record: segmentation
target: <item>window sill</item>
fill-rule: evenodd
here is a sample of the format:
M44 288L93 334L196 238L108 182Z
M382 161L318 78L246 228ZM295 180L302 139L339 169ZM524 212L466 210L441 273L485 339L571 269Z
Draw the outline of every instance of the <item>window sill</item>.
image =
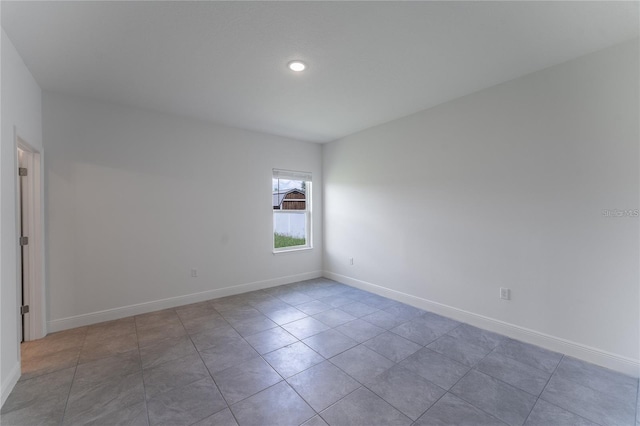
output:
M281 254L285 254L303 251L313 250L313 247L297 247L295 248L277 250L273 250L272 253L275 255Z

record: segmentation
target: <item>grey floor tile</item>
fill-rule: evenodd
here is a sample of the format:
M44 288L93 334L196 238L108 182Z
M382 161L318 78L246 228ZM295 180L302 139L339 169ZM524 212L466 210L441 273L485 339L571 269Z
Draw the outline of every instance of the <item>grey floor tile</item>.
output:
M245 301L235 296L231 296L217 299L211 301L211 306L213 306L215 310L224 316L226 312L227 313L239 309L255 309Z
M505 426L505 423L455 396L449 393L447 393L437 402L422 416L417 421L413 426L447 426L451 425L462 426ZM547 425L552 426L553 424Z
M87 337L79 356L79 362L80 364L108 357L138 349L138 342L135 330L133 333L125 334L96 339Z
M425 311L415 307L401 303L397 304L384 309L385 312L389 313L399 319L403 321L407 321L415 318L425 313Z
M206 302L201 302L182 306L175 308L175 312L183 323L190 320L210 318L212 316L221 316L213 307L209 301L204 301Z
M417 420L425 411L441 397L445 394L445 390L441 388L401 366L395 366L374 378L371 382L366 383L367 387L390 404L413 420Z
M369 382L382 373L392 367L394 363L381 355L362 345L359 345L340 354L330 359L331 362L357 380L361 383Z
M137 351L132 351L127 353L82 364L77 367L70 393L64 418L64 424L90 423L99 419L109 412L118 412L132 405L144 402L144 389L140 359Z
M253 335L246 338L246 340L258 353L263 354L273 351L280 348L294 343L299 340L293 336L281 327L277 327Z
M448 335L452 336L458 339L482 348L488 351L494 349L502 342L507 339L506 337L496 333L491 332L466 324L462 324L449 332Z
M183 386L207 377L209 377L209 373L199 354L195 353L178 359L164 363L154 367L143 370L143 376L147 400L157 395L168 391L174 388Z
M397 326L403 322L401 320L386 312L381 310L379 310L373 313L363 316L362 319L373 324L377 326L388 330L393 328Z
M335 330L331 329L322 332L303 340L303 343L310 347L325 358L329 358L357 345L358 343L354 340Z
M38 356L62 351L74 348L81 348L87 335L88 327L79 327L79 328L52 333L41 339L26 342L22 342L20 346L22 362L34 356Z
M540 397L544 400L596 423L610 425L634 425L636 406L635 402L621 400L612 395L594 390L590 388L554 375Z
M424 319L420 317L401 324L390 330L393 332L407 339L423 346L425 346L434 341L441 335L436 332L429 327Z
M324 361L324 358L300 341L264 355L264 359L283 377L286 378L294 375Z
M183 326L184 326L188 334L193 335L201 332L207 330L226 326L230 325L228 323L219 313L215 312L203 317L184 319L182 319Z
M34 425L43 426L57 426L61 424L65 408L65 403L59 401L54 397L49 398L38 401L37 405L21 408L1 414L0 415L1 424L4 426L30 426Z
M551 373L555 370L562 358L561 354L554 352L526 343L511 339L507 339L496 348L494 352L507 356L520 362L545 371Z
M491 353L478 364L476 368L480 371L504 382L527 392L538 397L551 377L551 373L549 373L519 362L513 359L497 353Z
M334 308L315 315L312 317L333 328L343 324L356 319L355 317L337 308Z
M314 410L319 411L323 410L350 393L359 387L359 383L335 366L326 360L325 362L321 363L287 379L287 381L305 400Z
M71 391L71 397L84 394L92 390L97 386L100 386L106 382L134 374L142 372L140 357L138 350L134 350L111 357L105 358L79 365L76 371L73 384Z
M317 415L301 425L302 426L329 426L322 418L321 416Z
M27 357L22 357L20 380L27 380L41 375L76 366L78 362L81 349L81 347L72 347L55 352L51 352L34 355Z
M329 329L330 327L321 322L314 318L310 317L305 318L289 323L282 326L283 328L296 337L301 340Z
M259 317L255 317L240 321L236 322L231 322L232 327L242 336L245 337L258 333L262 331L277 327L278 325L267 317L263 315Z
M353 300L347 297L346 297L339 294L337 295L333 295L319 299L318 300L329 305L333 308L337 308L343 305L349 304L353 302Z
M173 338L187 335L187 331L179 320L177 322L164 325L159 325L156 327L152 327L138 328L137 333L138 343L141 348L163 339Z
M387 424L408 422L420 416L415 424L503 425L497 416L519 425L527 408L541 394L527 418L526 425L640 425L637 379L502 336L326 279L312 280L241 294L60 332L21 346L23 374L1 411L3 425L112 425L180 424L205 426L238 424L211 375L219 379L242 423L327 425L338 419L337 424ZM327 362L319 353L297 339L304 340L331 360ZM309 405L324 416L316 415ZM369 389L361 388L360 379Z
M269 314L279 310L290 308L291 306L283 301L277 298L273 297L273 298L267 300L263 300L255 302L248 302L253 306L264 314Z
M0 414L3 425L38 425L59 425L62 420L67 400L76 368L74 367L44 375L28 380L21 381L17 383L2 407Z
M175 324L180 323L180 320L175 310L176 309L168 308L170 309L161 310L135 316L135 325L138 330L142 330L152 328L156 328L160 326L169 326Z
M383 425L410 425L413 421L397 410L378 396L366 388L360 388L327 409L320 414L330 425L360 425L364 426Z
M93 340L108 339L117 336L136 332L136 326L135 317L127 317L121 319L103 322L87 326L86 339Z
M469 371L469 367L452 360L428 349L423 348L407 358L399 364L413 372L421 376L446 390L450 389L453 385Z
M367 341L384 332L385 330L361 319L356 319L335 328L345 335L360 343Z
M231 406L233 413L240 424L251 426L278 425L287 426L285 425L297 426L308 420L315 415L315 411L285 382L281 382Z
M313 289L315 284L310 280L306 280L302 281L285 285L284 287L290 291L295 291L302 292L307 291L311 289Z
M336 294L336 291L329 288L316 287L308 290L301 290L303 293L310 297L314 299L321 299Z
M271 320L280 325L288 323L307 317L307 314L293 307L289 306L285 308L277 310L273 312L266 314Z
M255 358L258 354L245 340L240 337L222 337L211 346L199 352L211 374L221 371L251 359Z
M226 408L227 406L216 386L211 378L206 378L199 381L168 391L153 398L147 402L150 426L163 425L170 426L185 425L190 425L208 417Z
M545 401L541 399L539 399L530 414L525 423L525 426L547 426L551 425L558 426L597 426L597 424Z
M234 404L267 388L277 383L282 380L281 376L274 371L262 358L256 357L229 368L223 371L215 373L213 377L228 404Z
M398 302L386 298L381 296L369 293L359 299L359 301L375 308L380 309L385 309L392 306L397 304Z
M192 336L191 339L198 351L202 351L219 343L221 339L226 339L241 338L237 331L229 325L203 331Z
M470 372L455 385L451 389L451 393L505 422L511 425L522 425L531 411L536 401L536 397L475 370Z
M474 366L488 354L491 350L484 349L467 342L445 334L427 346L430 349L463 364L470 366Z
M622 400L636 401L638 384L638 379L592 364L570 357L565 356L558 366L555 375L579 384L601 392L607 393Z
M365 304L351 300L351 303L340 306L341 310L350 314L358 318L368 315L378 311L377 309Z
M64 425L89 423L98 419L108 412L116 412L138 403L144 402L144 389L142 377L142 373L138 372L124 376L115 376L109 379L98 382L93 382L89 387L87 382L78 388L77 373L70 394L64 418Z
M419 318L423 318L430 327L439 334L445 334L463 324L455 320L427 311Z
M271 295L263 290L257 290L252 292L244 293L243 295L250 305L255 306L260 306L258 305L267 306L264 304L277 303L282 303L281 300Z
M263 292L270 295L274 297L278 297L282 295L288 294L297 291L291 286L295 284L294 282L293 284L279 285L280 286L271 287L263 289Z
M191 340L188 336L184 336L180 337L162 340L140 349L140 355L143 368L148 368L192 354L196 354L196 350Z
M312 300L312 301L297 305L296 304L296 308L301 311L308 315L314 315L321 312L331 309L331 306L317 300Z
M421 349L423 347L414 342L408 340L392 332L386 332L364 343L364 345L391 360L397 363L401 361Z
M64 423L74 426L103 426L107 425L112 426L148 426L149 424L146 402L140 402L131 405L120 407L115 407L110 410L101 411L96 413L90 418L77 418L75 422L71 423Z
M372 293L352 287L348 287L346 290L341 293L342 295L350 298L357 301L362 299L362 298L366 296L370 296Z
M276 296L285 302L292 305L298 305L306 303L313 301L312 298L300 292L294 291L284 294Z
M252 318L258 318L264 316L261 312L255 308L251 306L242 306L227 310L219 311L226 320L232 325Z
M229 408L224 409L194 424L193 426L239 426Z

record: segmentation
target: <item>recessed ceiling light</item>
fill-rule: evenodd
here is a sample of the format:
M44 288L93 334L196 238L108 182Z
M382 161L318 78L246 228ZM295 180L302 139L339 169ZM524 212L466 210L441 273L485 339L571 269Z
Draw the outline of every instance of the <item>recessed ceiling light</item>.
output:
M303 62L299 60L295 60L288 63L288 68L293 71L296 72L300 72L305 70L307 65Z

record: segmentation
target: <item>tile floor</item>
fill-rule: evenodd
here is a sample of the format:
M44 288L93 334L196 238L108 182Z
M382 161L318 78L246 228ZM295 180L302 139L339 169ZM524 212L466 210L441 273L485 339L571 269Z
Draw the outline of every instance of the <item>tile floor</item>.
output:
M23 344L23 375L1 410L0 421L3 425L297 425L638 425L638 380L556 353L498 335L325 279L317 279L200 303L52 334L41 340Z

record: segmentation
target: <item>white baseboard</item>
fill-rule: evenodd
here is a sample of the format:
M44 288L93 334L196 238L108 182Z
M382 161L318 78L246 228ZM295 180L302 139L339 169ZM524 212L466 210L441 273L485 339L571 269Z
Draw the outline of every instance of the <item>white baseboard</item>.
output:
M136 304L54 320L48 321L47 332L54 332L98 323L113 320L160 310L218 298L295 282L322 277L322 270L306 273L243 284L175 297Z
M20 377L21 373L21 365L18 361L11 370L7 378L2 382L0 390L0 407L2 407L11 392L18 381Z
M380 286L364 281L331 272L325 270L324 277L364 290L426 310L490 331L496 332L521 341L532 344L614 370L633 377L640 377L640 361L612 353L554 336L467 311Z

